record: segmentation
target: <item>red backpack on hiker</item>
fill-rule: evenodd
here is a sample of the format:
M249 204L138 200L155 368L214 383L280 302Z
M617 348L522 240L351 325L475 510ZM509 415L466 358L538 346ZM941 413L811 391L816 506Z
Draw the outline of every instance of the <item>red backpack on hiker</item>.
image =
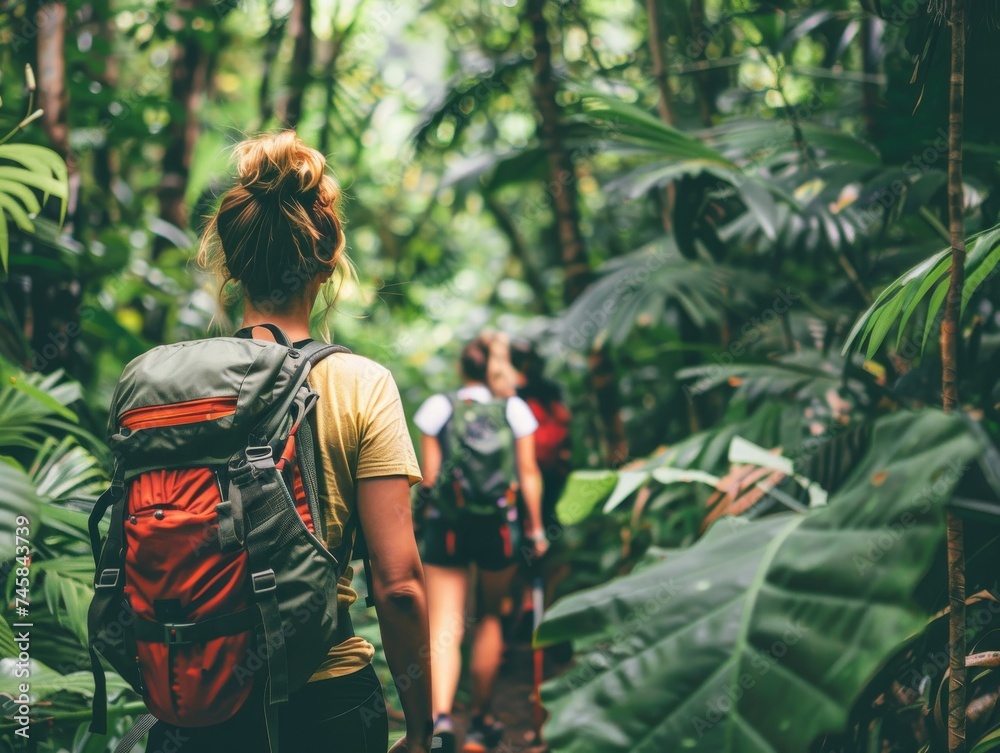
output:
M539 424L535 434L535 451L538 464L543 473L561 475L568 473L568 463L567 452L569 436L570 414L565 404L558 400L553 400L546 403L535 397L527 397L526 401Z
M106 733L106 686L100 655L143 697L150 714L140 718L119 749L128 750L159 719L180 726L197 727L221 723L232 717L264 681L264 712L271 751L277 752L277 704L287 701L289 693L303 686L332 647L352 634L350 622L338 619L338 581L344 572L357 523L353 514L338 548L331 552L325 547L325 519L319 507L314 433L309 416L319 397L306 383L312 364L344 347L313 342L296 349L278 327L263 325L273 332L277 342L253 340L249 328L230 338L215 338L156 347L127 365L116 388L109 419L108 442L116 460L112 483L96 504L89 521L95 560L95 595L88 614L89 646L95 680L92 732ZM111 524L102 538L99 525L110 507Z

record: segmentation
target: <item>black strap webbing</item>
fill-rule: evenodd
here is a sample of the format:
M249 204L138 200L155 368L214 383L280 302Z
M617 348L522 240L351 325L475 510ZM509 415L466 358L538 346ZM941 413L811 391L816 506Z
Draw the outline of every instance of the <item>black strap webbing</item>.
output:
M140 641L176 644L193 643L201 643L223 636L236 634L251 629L256 622L256 617L252 608L246 608L238 611L190 623L166 623L137 617L134 622L135 639Z
M112 504L124 495L124 485L120 468L116 465L109 488L98 498L89 516L88 527L93 555L96 569L100 565L101 545L102 545L99 525L107 511Z
M120 474L120 469L116 466L111 487L100 497L90 515L88 525L95 558L95 593L88 611L88 648L95 687L92 705L92 719L88 730L98 734L107 734L107 688L105 671L94 645L102 626L100 620L108 605L121 597L125 581L121 576L124 570L124 515L127 502ZM109 506L112 510L106 545L108 554L103 564L99 528L100 522Z
M346 568L348 556L354 559L362 559L365 572L367 590L366 599L366 609L374 606L374 590L371 565L367 545L356 507L352 513L342 533L342 544L333 553L341 564ZM300 433L305 429L309 430L308 437L303 436L304 441L301 446L302 451L299 455L303 479L316 478L315 442L311 432L311 424L299 428ZM338 352L352 352L342 346L330 345L318 341L310 340L299 348L308 363L313 365L329 355ZM351 538L356 529L356 535L352 545ZM306 491L308 495L312 490L307 486Z

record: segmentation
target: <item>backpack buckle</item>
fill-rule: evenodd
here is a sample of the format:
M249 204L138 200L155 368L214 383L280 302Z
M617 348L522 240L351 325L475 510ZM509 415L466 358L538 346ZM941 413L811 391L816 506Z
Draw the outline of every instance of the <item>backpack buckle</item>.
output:
M256 446L252 445L245 448L245 455L247 463L251 470L252 475L256 478L259 473L274 465L273 452L273 448L269 445L262 445Z
M276 578L272 568L267 570L251 574L252 585L255 594L265 593L276 589Z
M196 626L196 623L164 623L164 642L169 645L180 645L189 644L194 642L194 637L185 635L185 631L189 631Z
M114 587L117 585L120 573L120 568L110 568L102 570L99 579L95 584L95 588L109 588Z

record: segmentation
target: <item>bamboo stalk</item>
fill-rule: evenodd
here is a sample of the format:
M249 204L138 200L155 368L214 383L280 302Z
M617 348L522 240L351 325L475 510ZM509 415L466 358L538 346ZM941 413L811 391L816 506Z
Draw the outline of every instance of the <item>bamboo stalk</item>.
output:
M944 412L952 412L959 406L957 356L966 251L964 236L962 173L962 132L963 122L965 35L964 0L952 0L950 18L952 43L950 89L948 185L949 227L952 249L949 287L941 333L942 369L942 400ZM963 753L966 748L966 651L965 566L963 522L953 511L947 513L947 552L949 601L951 609L949 619L949 645L948 750L952 753Z

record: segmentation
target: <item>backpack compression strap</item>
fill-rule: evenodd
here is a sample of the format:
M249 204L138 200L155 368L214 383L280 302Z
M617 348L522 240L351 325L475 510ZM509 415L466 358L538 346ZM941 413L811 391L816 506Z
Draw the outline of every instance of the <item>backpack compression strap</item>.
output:
M95 590L94 601L110 602L120 595L121 573L124 567L123 523L125 487L120 466L116 463L110 487L101 495L90 514L88 524L95 561ZM97 613L92 606L88 612L88 649L95 686L95 690L92 702L92 719L89 730L101 734L107 734L107 689L105 671L95 648L95 643L100 627L92 615ZM112 561L106 562L110 567L100 572L102 547L99 525L109 508L113 509L105 545L110 553L116 553Z

